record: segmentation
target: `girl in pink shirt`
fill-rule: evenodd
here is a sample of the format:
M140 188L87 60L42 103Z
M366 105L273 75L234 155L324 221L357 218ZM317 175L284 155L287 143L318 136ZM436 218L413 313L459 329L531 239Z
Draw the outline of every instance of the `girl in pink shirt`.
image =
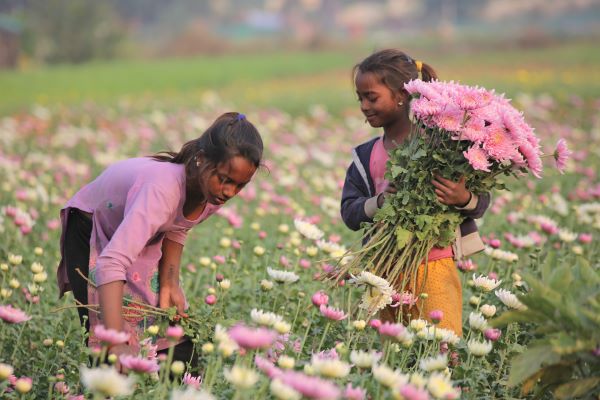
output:
M97 313L80 306L79 312L82 323L86 320L90 346L98 344L93 327L101 323L107 328L130 333L129 343L108 349L113 354L138 353L140 335L154 320L135 309L139 303L164 308L175 306L181 316L185 317L186 300L179 284L179 269L182 252L189 229L203 221L237 193L250 181L261 162L263 145L260 134L244 115L232 112L221 115L200 137L185 144L179 152L162 152L150 157L128 159L110 166L93 181L79 190L61 211L62 226L61 245L62 259L58 268L58 281L61 297L67 290L73 290L75 299ZM190 362L191 352L176 350L175 357ZM158 339L158 351L168 346L166 340ZM177 348L192 350L190 342L178 344Z

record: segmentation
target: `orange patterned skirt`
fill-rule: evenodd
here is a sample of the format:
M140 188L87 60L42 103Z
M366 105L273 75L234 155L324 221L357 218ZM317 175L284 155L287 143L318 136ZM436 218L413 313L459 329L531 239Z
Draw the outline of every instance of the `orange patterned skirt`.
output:
M429 320L428 314L434 310L442 310L443 318L438 326L455 332L458 336L462 337L462 288L458 270L452 258L449 257L429 262L426 276L424 276L424 265L419 266L416 279L416 293L412 293L418 298L422 293L428 294L426 299L418 299L416 305L409 308L405 306L401 312L406 323L409 314L411 319L421 318ZM383 321L396 322L399 316L400 308L393 308L388 306L380 312L380 317ZM393 287L401 293L400 282L396 282Z

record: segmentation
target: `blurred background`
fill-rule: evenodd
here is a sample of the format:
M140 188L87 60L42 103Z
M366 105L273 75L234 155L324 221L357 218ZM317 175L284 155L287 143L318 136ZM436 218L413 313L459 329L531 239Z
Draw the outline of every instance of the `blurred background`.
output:
M49 106L78 104L90 101L101 103L125 102L143 107L157 102L166 107L187 104L211 96L237 107L276 107L286 111L301 113L314 104L320 104L332 113L342 113L355 105L350 73L352 66L376 49L394 46L433 66L442 79L492 87L511 96L521 92L567 97L573 95L592 98L600 95L600 52L596 43L600 35L600 0L267 0L0 0L0 113L7 114L30 108L34 104Z

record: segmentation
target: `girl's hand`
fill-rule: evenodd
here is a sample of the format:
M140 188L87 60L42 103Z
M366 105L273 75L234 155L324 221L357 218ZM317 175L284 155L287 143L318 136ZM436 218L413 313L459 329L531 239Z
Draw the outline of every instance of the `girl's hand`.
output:
M160 285L159 294L159 308L169 308L175 306L177 310L178 316L185 318L189 317L185 310L185 298L182 290L178 284L176 285Z
M377 207L380 208L382 207L386 197L387 197L393 194L397 193L397 189L392 183L388 183L388 184L382 193L380 193L377 199Z
M463 207L467 205L471 198L471 193L466 189L465 182L465 177L463 176L456 182L444 178L438 175L435 175L432 181L437 198L439 202L445 205L452 206Z

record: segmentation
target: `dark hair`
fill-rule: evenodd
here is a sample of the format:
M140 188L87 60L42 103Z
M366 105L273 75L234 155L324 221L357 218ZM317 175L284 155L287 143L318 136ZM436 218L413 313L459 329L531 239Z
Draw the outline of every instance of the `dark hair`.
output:
M258 168L260 166L263 152L263 144L262 139L258 131L252 123L248 121L244 114L233 112L227 112L218 117L208 129L198 138L185 143L178 153L174 152L164 151L151 156L154 160L185 165L187 193L196 195L204 200L204 194L198 191L198 180L204 178L207 172L212 171L220 164L227 161L236 156L242 156Z
M360 63L355 65L352 71L352 76L354 80L358 72L365 73L369 72L374 74L380 78L381 82L394 92L400 92L404 91L404 84L411 80L419 78L419 72L417 68L417 62L402 51L395 49L384 49L376 52L366 58ZM421 79L427 82L437 79L437 75L434 69L427 64L421 63Z

